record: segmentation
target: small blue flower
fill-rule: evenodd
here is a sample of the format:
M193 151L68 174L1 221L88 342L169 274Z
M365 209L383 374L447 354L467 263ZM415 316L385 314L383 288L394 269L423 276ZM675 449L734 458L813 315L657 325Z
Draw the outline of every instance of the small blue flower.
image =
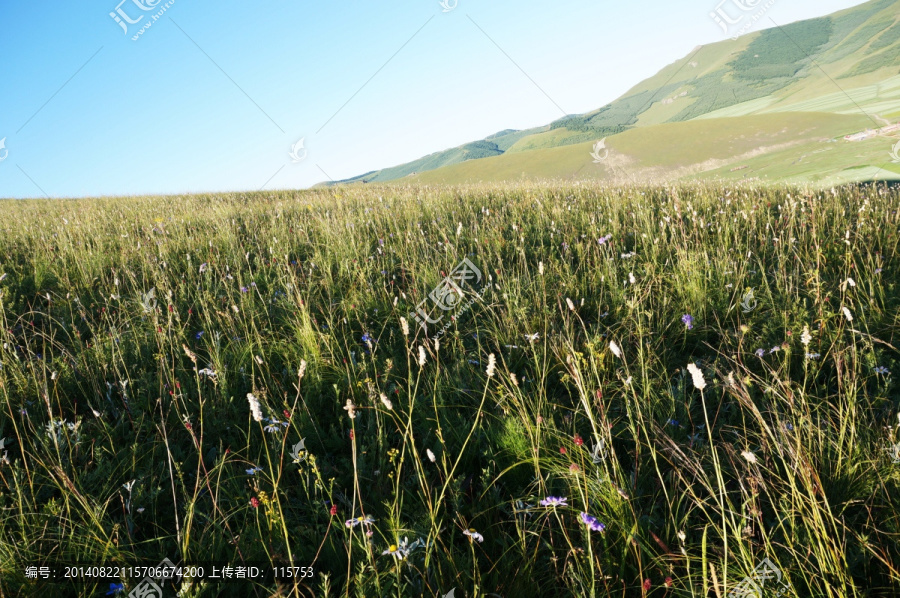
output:
M820 358L822 354L818 353L806 353L805 356L807 360L816 360Z
M684 314L681 319L687 328L689 330L693 329L694 325L694 318L688 314Z
M785 422L785 428L789 431L793 431L794 427L791 423L787 422L786 424Z
M204 331L200 331L196 333L195 338L199 340L203 335L204 333Z
M580 515L581 520L590 530L600 532L605 532L605 525L597 520L598 519L594 517L583 511Z
M765 354L765 350L761 348L755 351L755 353L758 357L762 358Z
M877 374L883 375L887 375L890 373L888 368L887 368L883 366L879 366L874 368L874 372Z
M247 475L254 476L257 472L262 471L262 467L253 467L253 468L245 470Z
M241 285L240 290L242 293L246 293L250 290L246 287Z
M676 419L669 419L666 423L666 425L680 426L680 424L678 420Z
M110 590L105 595L114 595L124 593L125 589L124 584L120 583L109 583Z
M374 338L370 335L368 333L364 333L361 338L362 342L368 343L371 342L376 342Z

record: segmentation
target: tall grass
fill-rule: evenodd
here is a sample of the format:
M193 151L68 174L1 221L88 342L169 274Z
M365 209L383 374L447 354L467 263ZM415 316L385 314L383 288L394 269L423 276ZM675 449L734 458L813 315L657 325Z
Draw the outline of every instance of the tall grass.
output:
M43 563L154 564L160 561L313 565L315 576L290 583L183 581L180 596L255 595L312 596L608 596L726 596L766 557L780 569L786 596L889 596L900 592L898 431L898 280L898 192L879 187L816 190L743 186L618 187L549 183L474 187L372 187L240 195L8 202L2 205L0 363L0 594L46 596L47 587L25 577L25 565ZM419 302L466 256L484 273L473 307L452 320L437 343L409 316ZM108 582L51 586L54 595L103 596ZM259 400L264 421L252 417L248 392ZM541 506L549 495L568 499L560 506Z

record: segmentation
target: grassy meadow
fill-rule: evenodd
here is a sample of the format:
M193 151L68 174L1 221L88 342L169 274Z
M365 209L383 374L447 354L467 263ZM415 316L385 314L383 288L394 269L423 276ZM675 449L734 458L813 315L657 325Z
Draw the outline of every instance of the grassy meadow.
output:
M296 192L50 201L6 201L0 208L0 596L125 596L140 579L50 585L25 577L27 564L254 563L312 568L312 575L291 580L229 583L187 579L166 586L167 596L532 597L726 597L767 557L780 574L766 582L763 596L870 597L900 595L900 397L898 393L900 190L874 186L813 189L735 185L627 186L552 182L458 187L342 187ZM472 305L423 330L410 313L466 257L484 276L467 291Z

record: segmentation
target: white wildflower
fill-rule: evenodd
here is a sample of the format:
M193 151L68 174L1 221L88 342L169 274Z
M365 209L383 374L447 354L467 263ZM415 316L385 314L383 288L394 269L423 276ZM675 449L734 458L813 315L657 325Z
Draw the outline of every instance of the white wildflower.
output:
M630 272L629 275L629 281L632 285L636 283L636 279L633 273Z
M426 354L424 346L420 345L418 351L418 364L420 367L424 366L424 365L426 361Z
M247 397L250 407L251 412L254 420L258 422L262 421L263 419L259 401L257 397L251 393L247 393Z
M400 322L402 331L405 337L409 337L409 327L408 322L405 317L400 317Z
M702 371L693 363L689 363L687 367L688 370L692 376L694 386L701 391L705 388L706 384Z
M301 359L300 365L298 371L298 379L301 380L305 374L306 369L307 367L307 363L306 361Z
M486 370L487 377L492 377L495 371L496 361L495 355L493 353L488 356L488 362Z
M843 306L842 309L844 315L848 322L852 322L853 321L853 317L849 309L845 306Z
M609 345L609 347L612 352L617 358L621 358L621 351L619 347L616 343L615 341L611 341Z
M426 454L429 460L433 463L437 460L436 459L435 454L430 450L432 449L426 449Z
M805 325L803 330L801 334L801 343L806 347L809 345L812 339L809 329L808 325Z
M544 265L542 261L540 263L539 261L538 269L539 275L543 275L544 273Z
M481 543L484 539L482 535L473 529L466 529L463 533L474 541Z
M350 418L355 420L356 414L356 410L355 412L356 407L352 401L352 400L348 398L345 405L343 409L347 411Z
M749 451L744 451L740 454L750 463L754 463L753 464L757 463L757 458L755 454L753 452Z
M567 297L566 300L567 305L571 312L575 310L575 307L571 299Z

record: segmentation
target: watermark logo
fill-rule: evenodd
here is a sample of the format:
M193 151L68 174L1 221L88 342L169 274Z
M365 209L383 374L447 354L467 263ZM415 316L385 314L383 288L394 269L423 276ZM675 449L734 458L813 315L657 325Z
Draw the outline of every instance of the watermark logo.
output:
M155 288L151 288L148 292L142 294L140 302L144 313L150 313L154 312L157 306L157 303L155 295Z
M890 153L892 159L892 163L900 163L900 141L898 141L893 147ZM0 141L0 147L2 147L2 141Z
M593 149L590 155L594 158L594 163L599 163L607 159L609 152L605 145L606 138L604 138L594 144ZM601 156L599 151L604 151L605 153Z
M416 307L416 312L410 315L415 319L426 333L429 324L437 324L442 320L445 314L434 314L440 316L435 318L430 317L435 310L425 308L429 302L444 312L457 312L450 317L460 317L474 303L475 299L470 300L465 306L461 308L465 294L464 286L474 289L475 285L481 282L483 277L481 272L467 257L421 302ZM449 321L436 337L440 337L450 326ZM486 285L478 294L483 295L491 286Z
M175 572L176 566L167 557L155 567L149 568L152 572L152 576L148 575L128 594L128 598L163 598L163 591L161 586L166 580L175 578Z
M144 20L145 16L149 16L150 20L141 25L140 30L131 38L134 42L165 13L170 6L174 4L175 0L170 0L160 7L162 0L130 0L140 11L147 13L154 11L158 11L153 14L148 15L136 13L137 18L133 18L122 7L129 0L122 0L109 15L122 29L125 34L129 35L129 25L136 25Z
M458 0L441 0L440 5L442 8L444 13L448 13L457 8L458 4Z
M591 460L594 465L600 465L606 457L605 440L601 440L598 444L595 445L591 453Z
M5 145L6 137L2 138L4 139L0 139L0 162L4 161L8 156L9 152Z
M294 445L291 452L289 453L295 464L299 464L307 458L305 446L305 438Z
M781 572L768 558L764 558L762 562L755 568L752 576L744 578L728 595L728 598L763 598L764 594L763 589L767 581L774 580L775 583L780 583L783 577ZM787 585L783 583L774 596L780 596L789 589Z
M305 137L302 138L293 145L289 154L291 158L293 163L298 163L303 161L307 157L308 153L304 146Z
M774 5L777 0L768 0L764 5L762 0L722 0L713 11L709 13L714 22L721 27L724 33L729 34L733 33L732 39L736 39L741 35L749 31L753 24L763 17L770 7ZM726 10L725 5L733 6ZM756 10L753 15L748 14ZM745 21L749 16L749 21Z
M754 296L754 292L751 287L743 297L741 303L742 311L745 313L749 313L756 309L758 303Z

